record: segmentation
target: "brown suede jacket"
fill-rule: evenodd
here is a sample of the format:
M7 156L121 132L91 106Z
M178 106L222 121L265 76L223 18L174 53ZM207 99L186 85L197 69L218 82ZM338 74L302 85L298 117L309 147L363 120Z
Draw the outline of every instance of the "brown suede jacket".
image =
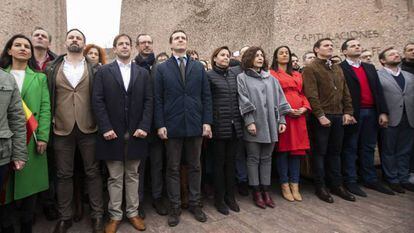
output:
M327 114L348 114L353 115L352 100L342 70L339 65L328 65L327 60L316 58L312 63L304 68L303 75L304 92L311 105L314 116L318 118Z

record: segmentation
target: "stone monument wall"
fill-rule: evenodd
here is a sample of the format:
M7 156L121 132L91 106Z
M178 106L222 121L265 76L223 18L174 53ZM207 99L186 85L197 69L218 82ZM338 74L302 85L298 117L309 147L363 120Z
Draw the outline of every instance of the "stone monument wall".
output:
M64 37L67 27L66 0L2 0L0 10L1 19L0 24L0 45L3 46L10 37L15 34L20 33L30 36L31 33L35 26L40 26L49 31L52 36L52 43L51 47L52 51L59 53L63 52Z
M278 45L289 45L293 51L300 56L306 51L311 49L313 44L318 38L329 37L335 38L336 53L339 54L339 46L346 38L353 37L360 39L362 45L374 53L375 61L380 49L393 45L400 49L410 40L414 40L414 13L413 0L369 0L365 1L355 0L327 0L323 1L315 0L294 0L290 1L268 0L243 1L231 0L178 0L174 1L164 0L124 0L122 4L121 23L120 31L135 37L140 33L147 33L153 36L155 52L170 51L168 37L173 30L182 29L187 32L189 39L189 49L196 49L200 54L202 58L208 59L214 48L227 44L231 50L236 50L245 45L260 45L267 51L269 59L271 59L273 51Z

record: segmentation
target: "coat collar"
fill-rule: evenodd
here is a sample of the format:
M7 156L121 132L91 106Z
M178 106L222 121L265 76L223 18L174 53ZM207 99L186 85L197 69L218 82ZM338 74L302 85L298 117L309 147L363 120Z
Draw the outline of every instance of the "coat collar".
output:
M35 73L28 65L25 70L25 78L24 78L22 87L21 94L22 99L24 99L25 95L26 95L27 91L30 87L32 84L34 79ZM6 70L9 74L11 70L11 66L10 66L6 69Z
M264 79L269 77L270 75L271 74L267 71L261 70L259 74L257 71L256 71L250 68L245 71L245 73L246 75L256 78Z

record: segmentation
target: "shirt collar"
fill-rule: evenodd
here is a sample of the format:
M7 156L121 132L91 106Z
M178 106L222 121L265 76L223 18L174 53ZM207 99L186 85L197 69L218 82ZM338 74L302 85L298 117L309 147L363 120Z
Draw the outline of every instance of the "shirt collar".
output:
M184 61L187 61L187 55L184 55L183 57ZM178 61L179 57L180 56L173 55L178 62L179 60Z
M83 58L79 64L84 64L86 60L85 61L85 57L83 57ZM69 63L67 59L67 56L64 56L64 61L65 63Z
M118 62L119 67L130 68L132 63L131 59L129 62L130 63L125 64L120 61L117 59L116 58L117 64Z
M359 60L355 62L347 58L346 60L349 65L355 67L355 68L359 68L361 65L361 60Z
M401 72L401 68L399 66L397 72L395 72L392 70L386 67L383 68L390 74L394 76L399 76Z

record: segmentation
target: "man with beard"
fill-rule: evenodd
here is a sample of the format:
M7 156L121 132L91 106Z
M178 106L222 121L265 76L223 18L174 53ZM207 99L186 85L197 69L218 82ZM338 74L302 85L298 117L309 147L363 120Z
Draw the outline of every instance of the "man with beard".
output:
M379 54L379 61L384 67L377 72L384 92L385 101L389 109L389 120L388 127L383 129L381 137L382 144L381 159L381 163L384 173L385 178L392 190L399 193L404 193L405 190L414 191L414 185L409 182L409 171L410 157L413 152L414 140L414 75L400 69L401 57L398 51L392 47L386 49Z
M404 59L402 60L401 69L405 71L409 72L414 75L414 42L409 42L404 48ZM410 170L410 175L409 182L413 184L414 184L414 153L411 155ZM414 147L413 150L414 151Z
M297 55L294 53L293 52L291 56L292 60L292 67L294 71L298 71L299 72L301 68L299 63L299 59Z
M102 66L97 72L94 82L92 104L99 128L97 140L97 158L105 161L109 172L108 185L109 199L108 210L110 219L105 228L105 233L115 233L123 217L122 205L123 199L123 193L125 193L125 202L126 216L135 229L141 231L145 230L145 225L142 218L138 216L138 210L140 203L138 192L139 182L139 175L138 168L141 160L147 156L148 147L146 138L150 131L153 113L153 92L150 77L148 71L131 62L131 52L132 40L127 34L120 34L113 40L113 50L116 56L116 60L110 64Z
M46 74L48 79L51 102L53 139L53 144L57 177L57 196L59 219L53 233L65 233L72 224L73 174L75 150L78 147L83 161L86 177L86 187L88 187L89 201L91 208L91 214L93 226L93 232L103 232L103 218L102 181L100 172L99 163L95 158L95 137L97 129L91 106L91 95L93 79L94 75L92 65L88 63L83 55L83 51L85 46L85 36L79 29L71 29L66 34L65 46L68 53L58 57L46 67Z
M149 151L150 155L151 185L153 201L153 205L157 213L161 215L167 215L167 210L162 199L163 179L163 158L164 146L162 140L157 137L156 130L150 134L149 139L150 144ZM155 73L156 66L155 61L155 56L153 52L153 40L149 34L138 34L136 41L136 49L138 50L138 54L135 58L135 63L139 66L148 70L153 77ZM142 158L139 167L139 187L139 200L142 204L144 197L144 182L146 162L146 158ZM145 218L145 212L142 205L140 205L138 210L140 218Z
M48 31L41 27L35 27L31 35L31 41L33 45L34 52L34 56L36 61L36 66L38 70L43 71L47 68L46 67L47 63L54 60L54 59L58 56L51 51L50 51L49 47L51 43L52 39L52 37L49 33Z
M155 56L153 52L153 41L150 35L146 34L140 34L137 36L136 43L136 47L138 51L138 55L135 58L135 63L141 67L145 68L146 69L150 72L153 65L155 61Z

